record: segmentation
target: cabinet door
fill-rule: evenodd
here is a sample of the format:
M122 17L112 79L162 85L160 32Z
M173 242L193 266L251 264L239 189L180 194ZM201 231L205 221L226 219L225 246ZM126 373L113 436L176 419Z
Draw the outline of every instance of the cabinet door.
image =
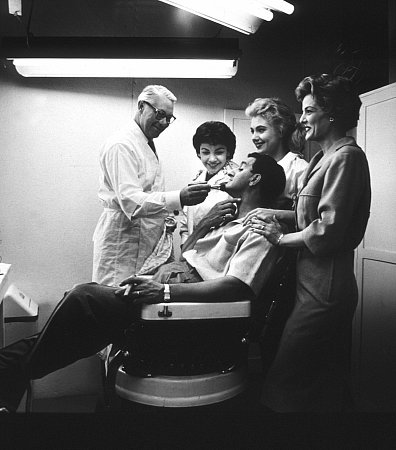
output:
M245 114L243 110L238 110L224 109L224 123L226 123L234 133L236 136L236 148L235 153L233 159L236 163L240 164L241 161L246 159L248 154L254 152L256 149L251 139L250 126L250 119Z
M396 83L362 95L361 99L363 103L357 131L357 142L365 150L368 160L371 174L372 196L371 213L366 233L363 241L356 251L356 271L359 290L359 302L355 317L352 355L354 382L358 409L362 411L377 412L396 411L396 233L394 229L396 222L396 137L395 133L396 115Z

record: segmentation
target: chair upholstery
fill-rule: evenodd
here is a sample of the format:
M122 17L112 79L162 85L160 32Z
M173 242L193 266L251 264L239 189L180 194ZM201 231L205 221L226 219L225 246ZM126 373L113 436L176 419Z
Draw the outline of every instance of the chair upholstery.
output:
M278 262L271 277L264 287L256 300L252 302L251 325L248 334L248 338L250 342L257 342L260 347L261 358L263 374L265 375L276 353L280 338L287 319L290 314L294 304L295 294L295 277L296 251L289 248Z

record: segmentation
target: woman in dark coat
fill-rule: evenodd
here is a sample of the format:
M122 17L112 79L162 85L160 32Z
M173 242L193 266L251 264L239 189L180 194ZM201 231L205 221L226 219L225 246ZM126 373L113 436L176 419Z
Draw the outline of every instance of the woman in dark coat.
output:
M262 234L271 242L282 247L298 248L296 275L297 280L295 306L285 326L276 356L265 380L262 401L268 408L279 412L316 411L320 412L341 411L351 407L350 373L351 323L357 303L357 286L354 274L354 250L363 238L369 216L371 194L369 170L365 154L357 145L354 138L346 136L347 131L357 125L361 103L359 97L353 90L350 80L341 76L322 75L304 78L296 89L296 97L302 104L302 114L300 121L305 129L305 140L319 143L321 149L310 162L305 172L303 186L299 192L295 212L278 210L254 210L246 220L251 222L253 231ZM291 224L297 231L283 234L280 222Z

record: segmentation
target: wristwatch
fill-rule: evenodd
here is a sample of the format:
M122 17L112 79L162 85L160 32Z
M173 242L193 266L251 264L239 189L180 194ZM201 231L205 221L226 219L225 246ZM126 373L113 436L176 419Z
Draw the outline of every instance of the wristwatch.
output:
M277 240L277 243L276 241L275 246L279 246L282 239L283 239L284 235L285 234L281 233Z
M170 303L171 299L170 293L170 289L169 284L164 284L164 297L163 302L166 303Z

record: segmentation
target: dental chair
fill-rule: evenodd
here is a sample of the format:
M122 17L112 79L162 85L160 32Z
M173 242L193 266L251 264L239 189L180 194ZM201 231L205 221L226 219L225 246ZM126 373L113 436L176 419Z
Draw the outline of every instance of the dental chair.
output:
M126 331L125 347L117 353L110 364L105 389L107 406L111 408L119 406L120 400L148 406L177 408L211 405L223 402L237 396L246 388L248 371L248 357L249 341L257 339L259 328L262 332L270 320L278 302L282 300L286 288L284 273L287 262L283 256L278 262L270 279L259 298L260 307L254 306L249 300L212 303L200 303L178 302L143 305L141 310L140 319ZM252 321L251 312L252 308L256 312ZM266 310L264 316L256 311Z
M231 398L243 391L246 384L248 343L246 336L250 321L250 301L219 303L164 303L142 306L141 319L126 331L126 347L116 355L108 372L114 376L109 382L115 386L113 394L122 399L145 405L165 407L193 407L218 403Z
M258 344L261 361L261 371L264 378L275 357L283 330L287 320L294 306L295 296L296 260L297 252L289 248L278 262L272 275L256 300L252 303L251 314L251 324L247 337L250 343Z

